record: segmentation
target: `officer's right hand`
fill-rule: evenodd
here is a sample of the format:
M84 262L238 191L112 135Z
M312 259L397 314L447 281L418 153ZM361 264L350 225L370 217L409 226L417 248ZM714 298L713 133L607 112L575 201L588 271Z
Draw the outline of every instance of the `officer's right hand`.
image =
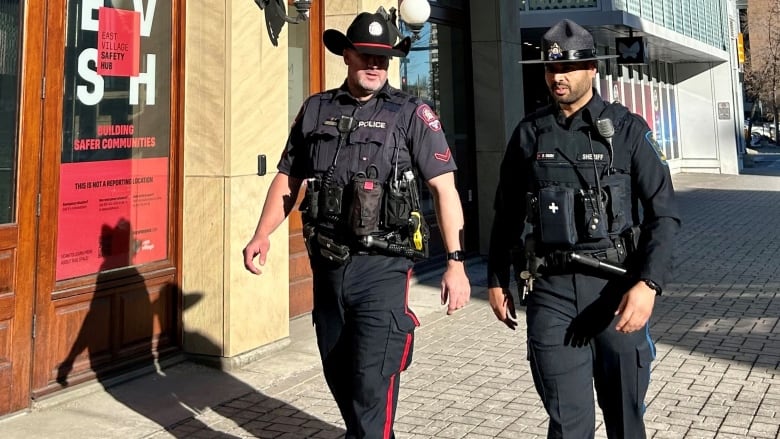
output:
M515 330L518 324L514 302L511 292L507 289L499 287L488 288L488 296L490 305L498 320L502 322L510 329Z
M245 268L252 273L258 275L262 273L260 269L254 265L254 257L259 256L258 261L260 266L264 266L266 261L267 254L270 247L270 239L266 236L254 236L243 250L244 262Z

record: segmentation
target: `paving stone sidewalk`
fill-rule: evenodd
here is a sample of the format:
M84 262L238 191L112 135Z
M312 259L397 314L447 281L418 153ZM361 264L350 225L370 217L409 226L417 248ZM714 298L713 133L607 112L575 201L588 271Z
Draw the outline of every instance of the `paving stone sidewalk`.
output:
M658 300L650 328L658 349L647 401L647 430L649 438L777 438L780 433L780 272L780 178L763 175L734 176L683 174L674 176L685 224L676 249L675 278ZM302 319L291 322L291 344L229 374L185 362L107 389L95 385L36 407L33 412L0 421L0 438L339 438L345 431L321 373L309 321ZM446 316L438 302L438 277L425 277L412 286L412 304L421 319L412 366L403 375L395 434L400 439L447 438L545 438L547 417L537 397L526 360L524 310L519 309L520 326L513 332L495 320L486 302L484 261L472 260L468 263L474 292L471 304L453 316ZM597 438L606 438L600 417Z

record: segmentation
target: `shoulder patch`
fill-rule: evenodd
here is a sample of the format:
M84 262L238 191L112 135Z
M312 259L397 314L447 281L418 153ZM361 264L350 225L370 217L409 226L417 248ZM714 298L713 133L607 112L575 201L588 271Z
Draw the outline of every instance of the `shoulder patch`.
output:
M416 114L431 130L436 131L441 131L442 127L439 119L435 112L426 104L422 104L417 107Z
M645 139L647 143L651 146L658 157L662 164L667 165L666 157L663 151L658 143L655 139L652 131L648 131L645 135Z

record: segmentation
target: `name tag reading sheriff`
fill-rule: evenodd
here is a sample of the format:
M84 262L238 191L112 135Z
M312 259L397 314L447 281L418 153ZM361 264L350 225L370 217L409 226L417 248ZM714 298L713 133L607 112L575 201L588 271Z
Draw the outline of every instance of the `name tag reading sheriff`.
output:
M606 156L602 153L590 154L592 153L582 153L578 155L578 160L583 161L604 161Z

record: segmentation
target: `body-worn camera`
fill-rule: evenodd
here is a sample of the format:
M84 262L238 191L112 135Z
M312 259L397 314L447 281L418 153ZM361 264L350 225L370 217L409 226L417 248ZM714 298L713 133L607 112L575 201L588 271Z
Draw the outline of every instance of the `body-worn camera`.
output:
M340 216L342 212L342 205L343 187L328 187L323 195L325 196L321 200L321 211L324 215L331 216Z

